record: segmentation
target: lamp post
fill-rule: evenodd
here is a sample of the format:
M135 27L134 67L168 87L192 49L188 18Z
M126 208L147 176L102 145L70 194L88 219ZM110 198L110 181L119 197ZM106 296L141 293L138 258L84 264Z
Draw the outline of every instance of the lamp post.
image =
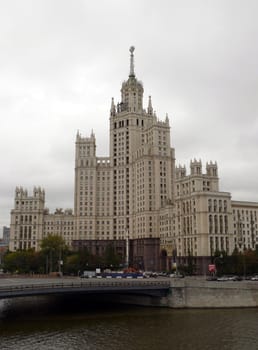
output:
M243 263L243 274L245 280L246 278L246 259L245 252L244 250L242 255Z
M58 272L60 278L62 276L62 272L63 260L60 259L58 262L59 271Z
M130 267L129 266L129 231L127 227L126 232L126 259L125 264L126 262L126 268Z

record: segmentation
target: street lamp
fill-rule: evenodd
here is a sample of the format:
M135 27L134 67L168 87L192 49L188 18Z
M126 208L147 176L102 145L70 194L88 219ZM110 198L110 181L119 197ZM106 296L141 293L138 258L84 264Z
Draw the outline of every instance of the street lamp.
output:
M59 271L58 272L60 278L62 275L62 270L63 260L59 259L58 262Z
M125 234L126 232L126 259L125 264L127 269L129 266L129 230L127 227Z
M62 268L63 264L62 255L61 248L59 248L59 252L58 265L58 274L60 278L62 275Z

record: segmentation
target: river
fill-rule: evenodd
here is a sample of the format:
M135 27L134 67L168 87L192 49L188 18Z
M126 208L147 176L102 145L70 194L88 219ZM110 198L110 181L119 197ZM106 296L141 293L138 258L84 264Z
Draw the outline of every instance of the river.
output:
M137 350L189 349L194 350L216 349L223 350L258 350L258 309L186 309L178 310L174 309L150 308L130 306L85 304L84 300L80 298L75 298L35 297L0 301L0 349L33 350Z

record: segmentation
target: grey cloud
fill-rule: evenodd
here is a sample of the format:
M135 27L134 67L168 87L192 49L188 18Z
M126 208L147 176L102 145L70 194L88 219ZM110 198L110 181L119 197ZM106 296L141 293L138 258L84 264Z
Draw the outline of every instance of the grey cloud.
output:
M74 142L77 129L87 136L93 128L96 135L98 156L108 155L109 139L109 112L111 97L119 102L121 82L128 77L129 69L129 45L135 45L135 68L137 77L144 82L146 107L148 95L152 95L154 109L161 120L168 112L170 120L172 145L176 148L177 163L189 164L191 158L201 158L205 167L206 161L218 161L221 189L232 192L233 199L258 200L257 166L258 132L257 100L258 86L258 26L256 18L258 2L250 0L247 4L237 0L221 1L198 0L194 2L190 1L124 1L112 0L105 2L98 0L91 2L87 1L49 0L24 0L1 3L0 20L0 115L1 119L0 138L1 161L0 184L0 226L9 224L9 214L12 207L15 185L24 185L30 192L35 184L45 188L47 204L50 208L61 207L71 207L73 203ZM248 183L244 180L248 174Z

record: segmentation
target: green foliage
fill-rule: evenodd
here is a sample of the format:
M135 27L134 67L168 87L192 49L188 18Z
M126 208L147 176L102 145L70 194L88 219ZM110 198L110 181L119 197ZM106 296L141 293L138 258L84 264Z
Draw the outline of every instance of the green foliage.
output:
M77 275L80 270L79 265L80 267L80 258L78 253L73 253L75 254L70 254L68 255L64 264L64 269L63 267L64 272L70 275Z
M116 252L113 246L112 245L108 245L105 251L105 253L103 258L103 262L106 268L113 268L117 269L122 262L122 257L116 253Z
M65 241L61 236L57 235L49 235L43 239L41 243L41 247L42 251L47 253L52 252L59 252L60 250L64 250L66 246L65 245Z
M67 248L65 244L65 241L61 236L57 235L49 235L43 239L41 243L41 249L46 261L46 273L54 271L58 271L60 267L59 262L67 252Z
M77 274L85 270L95 270L95 268L101 266L101 262L97 255L96 256L92 255L86 247L83 247L83 248L76 252L70 252L68 255L64 264L64 272L68 274Z
M42 271L42 265L43 259L42 254L33 250L25 250L27 251L22 251L10 252L6 253L4 257L3 264L4 270L13 273L41 273Z
M253 250L248 249L243 252L239 252L236 248L230 257L224 252L215 252L215 256L214 261L218 257L216 264L217 270L219 275L226 274L246 275L250 275L258 273L258 250Z
M95 270L96 268L100 268L104 269L106 268L117 269L120 265L122 261L121 256L116 253L114 247L111 245L105 249L104 255L94 255L85 247L76 252L71 253L68 255L64 265L64 272L71 274L76 274L85 270Z

